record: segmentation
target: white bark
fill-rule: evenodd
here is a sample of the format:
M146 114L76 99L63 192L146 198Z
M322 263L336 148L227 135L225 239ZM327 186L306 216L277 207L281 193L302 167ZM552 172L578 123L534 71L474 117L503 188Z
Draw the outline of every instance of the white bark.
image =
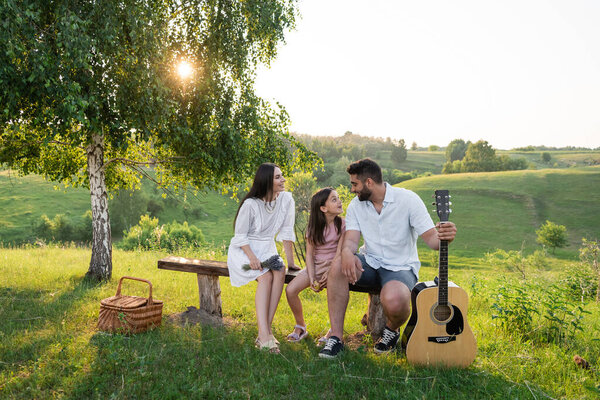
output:
M112 246L109 215L108 208L108 197L106 187L104 168L102 168L104 161L104 149L103 136L95 134L92 137L92 142L87 148L87 164L91 198L92 220L93 229L92 250L91 259L87 276L95 280L110 280L112 273Z

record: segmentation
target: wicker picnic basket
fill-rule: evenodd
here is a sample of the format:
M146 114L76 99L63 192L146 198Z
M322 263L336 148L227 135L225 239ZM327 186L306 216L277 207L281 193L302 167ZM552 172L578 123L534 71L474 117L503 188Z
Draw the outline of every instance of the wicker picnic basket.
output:
M162 320L162 314L163 302L152 298L152 285L150 281L144 279L126 276L123 276L119 282L116 295L102 300L100 310L97 328L103 331L126 333L139 333L160 325ZM124 279L129 279L144 282L149 285L149 294L148 298L133 296L125 296L121 295L121 286Z

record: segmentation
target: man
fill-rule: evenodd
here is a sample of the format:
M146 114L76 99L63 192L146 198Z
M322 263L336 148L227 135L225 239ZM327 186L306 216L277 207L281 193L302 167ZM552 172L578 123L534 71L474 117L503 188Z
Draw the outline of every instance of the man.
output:
M395 350L399 337L398 329L410 316L410 293L417 282L420 265L417 250L417 237L421 237L430 248L439 250L439 240L453 241L456 234L456 226L450 222L434 224L422 200L412 191L393 187L382 180L381 168L372 160L367 158L354 162L347 168L353 193L357 194L348 207L346 214L346 232L341 254L341 260L333 263L328 273L327 292L331 328L330 337L318 356L326 358L335 358L343 349L342 341L344 320L349 296L349 284L370 288L381 288L380 299L387 320L381 339L375 344L374 352L385 353ZM356 255L361 234L365 242L360 253Z

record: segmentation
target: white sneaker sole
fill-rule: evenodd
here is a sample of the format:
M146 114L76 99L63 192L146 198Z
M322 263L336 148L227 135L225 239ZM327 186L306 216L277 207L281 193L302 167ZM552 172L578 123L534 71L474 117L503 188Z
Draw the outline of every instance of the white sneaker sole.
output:
M379 355L386 354L396 351L395 350L397 349L395 348L388 350L379 350L375 348L373 349L376 354L381 354Z
M331 355L320 353L317 355L321 358L332 359L338 358L341 354L341 352L340 352L335 355Z

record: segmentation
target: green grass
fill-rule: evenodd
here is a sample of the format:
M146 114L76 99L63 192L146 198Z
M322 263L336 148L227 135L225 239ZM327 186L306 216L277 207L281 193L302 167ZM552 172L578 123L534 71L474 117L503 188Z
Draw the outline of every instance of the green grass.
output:
M582 237L597 238L600 224L600 167L534 170L446 175L440 175L406 181L398 185L417 192L428 205L435 189L448 189L452 197L452 213L449 218L458 225L459 233L453 245L454 250L471 254L476 254L497 248L519 250L524 243L525 251L531 251L537 247L535 230L547 220L566 226L569 244L566 248L556 250L557 255L572 258L576 256Z
M35 240L34 227L44 213L51 219L57 214L64 214L76 225L82 221L82 217L90 208L90 195L88 190L83 188L62 187L35 175L19 176L9 170L0 170L0 239L0 243L20 243ZM232 222L238 203L230 198L214 192L200 192L196 194L189 192L179 195L171 194L164 199L161 192L152 182L144 180L141 188L146 199L151 199L162 205L162 209L156 215L161 224L176 221L180 223L184 221L199 227L212 244L221 246L228 242L233 232ZM119 240L121 232L115 232L115 239Z
M42 177L34 175L22 177L18 176L13 172L6 170L0 170L0 224L0 242L8 243L21 241L32 237L34 224L38 222L42 214L47 214L51 219L57 214L64 214L74 221L80 221L85 212L91 208L89 191L85 189L62 188L51 182L45 181Z
M599 371L585 371L576 367L571 358L578 353L596 368L600 363L600 306L589 302L582 304L586 312L581 331L566 344L545 343L499 327L492 317L494 301L502 284L519 285L518 274L482 262L483 253L496 249L525 249L527 254L536 249L535 230L547 219L567 227L570 246L558 250L545 269L528 271L527 281L543 284L560 282L567 267L575 262L581 237L597 237L600 224L600 167L575 168L434 176L404 182L400 185L415 191L426 201L437 187L449 189L453 199L451 220L456 222L460 233L450 247L450 278L470 294L469 320L478 341L478 355L473 365L466 370L419 368L408 365L402 356L375 357L368 337L339 360L331 362L317 358L318 350L310 340L293 346L283 342L281 357L258 352L252 347L256 332L253 301L255 285L232 289L227 278L221 278L223 309L228 324L225 329L196 326L179 327L168 323L166 317L199 302L194 275L156 269L156 261L166 253L113 251L114 279L105 285L91 286L82 280L91 257L89 248L0 248L0 398L289 398L598 398L600 391ZM163 326L153 332L127 337L98 333L95 328L100 300L115 294L117 278L124 275L146 277L154 283L154 297L165 301ZM11 229L0 228L0 235L28 225L27 219L46 213L51 216L66 209L75 217L87 209L89 199L86 191L57 191L36 177L9 180L6 171L0 173L0 222ZM202 228L209 241L218 243L199 252L180 255L224 260L224 248L215 238L229 239L235 203L210 193L203 204L190 205L187 212L184 203L172 200L163 218L180 219L195 215L212 224ZM302 293L308 327L313 339L328 331L326 294ZM366 308L366 295L352 294L345 325L346 336L363 330L360 320ZM274 321L276 336L282 340L295 323L284 299ZM430 252L419 245L423 264L420 280L431 280L436 274ZM123 288L126 294L144 295L144 285L129 284ZM544 323L540 316L535 324Z
M318 348L309 340L296 344L286 344L283 339L293 326L293 318L283 298L274 321L275 335L283 342L281 356L261 352L252 347L256 333L253 308L254 284L232 289L227 278L221 278L223 311L229 323L224 329L199 326L180 327L167 322L167 315L185 310L187 305L197 305L198 297L195 277L191 274L156 269L156 260L166 255L158 252L114 252L114 276L130 275L144 277L153 282L154 297L165 302L163 325L154 331L132 336L108 335L95 330L100 300L115 294L117 279L101 286L92 286L81 280L89 260L89 249L18 248L0 250L0 398L15 399L46 398L124 398L265 398L269 399L358 398L449 398L453 399L492 398L596 398L600 393L599 373L578 369L571 360L574 354L579 354L595 366L600 362L600 331L600 309L597 304L587 303L583 307L593 313L586 316L583 331L566 346L531 342L495 326L491 318L491 304L502 273L474 258L459 256L453 258L451 278L470 293L469 320L478 342L478 355L473 365L465 370L424 368L408 365L402 355L374 356L368 336L357 348L348 351L338 360L322 360L317 357ZM312 340L328 329L326 295L305 292L302 299ZM352 293L345 330L348 336L363 329L359 322L366 308L366 295ZM555 279L565 261L554 260L553 271L534 271L531 280ZM123 286L123 294L146 295L144 284L131 282ZM421 279L431 279L435 274L434 267L424 266ZM222 259L223 254L206 252L199 257Z

